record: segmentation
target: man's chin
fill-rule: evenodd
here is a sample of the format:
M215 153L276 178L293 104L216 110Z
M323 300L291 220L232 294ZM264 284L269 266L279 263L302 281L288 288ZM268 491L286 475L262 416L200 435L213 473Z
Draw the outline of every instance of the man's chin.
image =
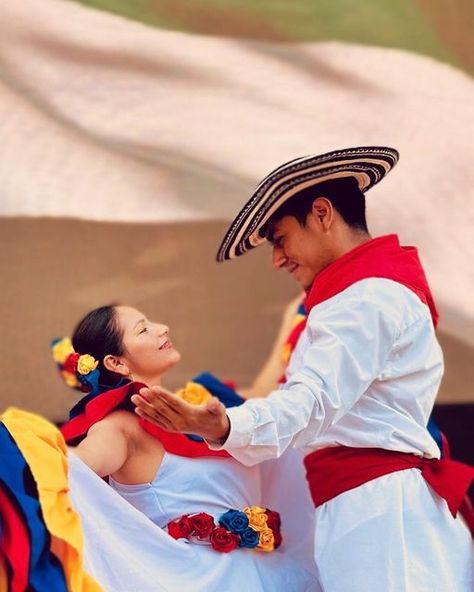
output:
M308 291L311 287L313 283L315 275L308 279L308 274L303 273L303 270L298 266L291 274L294 280L300 285L303 290Z
M303 290L308 291L312 286L314 281L314 277L308 278L308 276L306 273L306 277L302 277L302 276L298 277L295 275L293 276L295 280L301 287Z

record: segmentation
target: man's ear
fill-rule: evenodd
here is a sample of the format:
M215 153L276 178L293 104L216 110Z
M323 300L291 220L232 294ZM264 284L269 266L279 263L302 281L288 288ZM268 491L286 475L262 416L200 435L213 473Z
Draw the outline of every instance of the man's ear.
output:
M312 214L314 218L317 223L322 225L324 229L329 229L332 223L334 210L332 204L327 198L323 197L318 197L313 201L312 208Z
M130 376L130 370L128 366L119 356L108 355L104 357L103 363L105 368L110 371L119 374L123 376Z

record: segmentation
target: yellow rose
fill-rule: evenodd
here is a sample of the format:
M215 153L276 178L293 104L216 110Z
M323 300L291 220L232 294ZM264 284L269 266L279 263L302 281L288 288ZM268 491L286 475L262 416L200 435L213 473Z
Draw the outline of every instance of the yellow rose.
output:
M259 532L263 531L268 529L267 520L266 509L258 506L253 506L249 507L245 507L243 511L249 519L249 526L255 530Z
M258 542L257 548L263 550L261 551L270 552L274 550L274 535L272 529L265 529L260 532L259 544Z
M98 367L98 363L92 356L88 354L84 354L79 357L77 368L77 372L82 375L87 375Z
M75 375L71 373L66 371L62 371L61 374L64 380L69 387L73 388L80 387L80 384Z
M201 385L197 383L192 382L188 382L185 387L177 391L176 394L178 396L188 403L192 405L201 405L207 402L211 397L211 395L207 389Z
M54 361L59 364L63 364L71 353L74 353L74 349L71 342L70 338L67 337L62 339L52 346L52 353Z

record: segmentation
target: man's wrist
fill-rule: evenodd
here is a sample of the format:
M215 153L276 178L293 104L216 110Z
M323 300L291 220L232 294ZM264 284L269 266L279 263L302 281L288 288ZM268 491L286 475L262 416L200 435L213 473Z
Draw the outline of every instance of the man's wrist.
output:
M223 446L227 440L230 433L231 427L230 420L227 414L224 414L223 422L219 430L216 430L216 433L211 436L206 438L207 442L214 446Z

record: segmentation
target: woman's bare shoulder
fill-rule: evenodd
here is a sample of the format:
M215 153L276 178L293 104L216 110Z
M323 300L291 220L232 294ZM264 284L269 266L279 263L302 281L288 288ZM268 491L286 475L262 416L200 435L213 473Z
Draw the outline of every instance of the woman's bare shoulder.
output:
M105 428L127 433L132 434L138 433L141 429L139 423L139 417L133 412L121 409L113 411L101 420L95 423L89 430L89 432Z

